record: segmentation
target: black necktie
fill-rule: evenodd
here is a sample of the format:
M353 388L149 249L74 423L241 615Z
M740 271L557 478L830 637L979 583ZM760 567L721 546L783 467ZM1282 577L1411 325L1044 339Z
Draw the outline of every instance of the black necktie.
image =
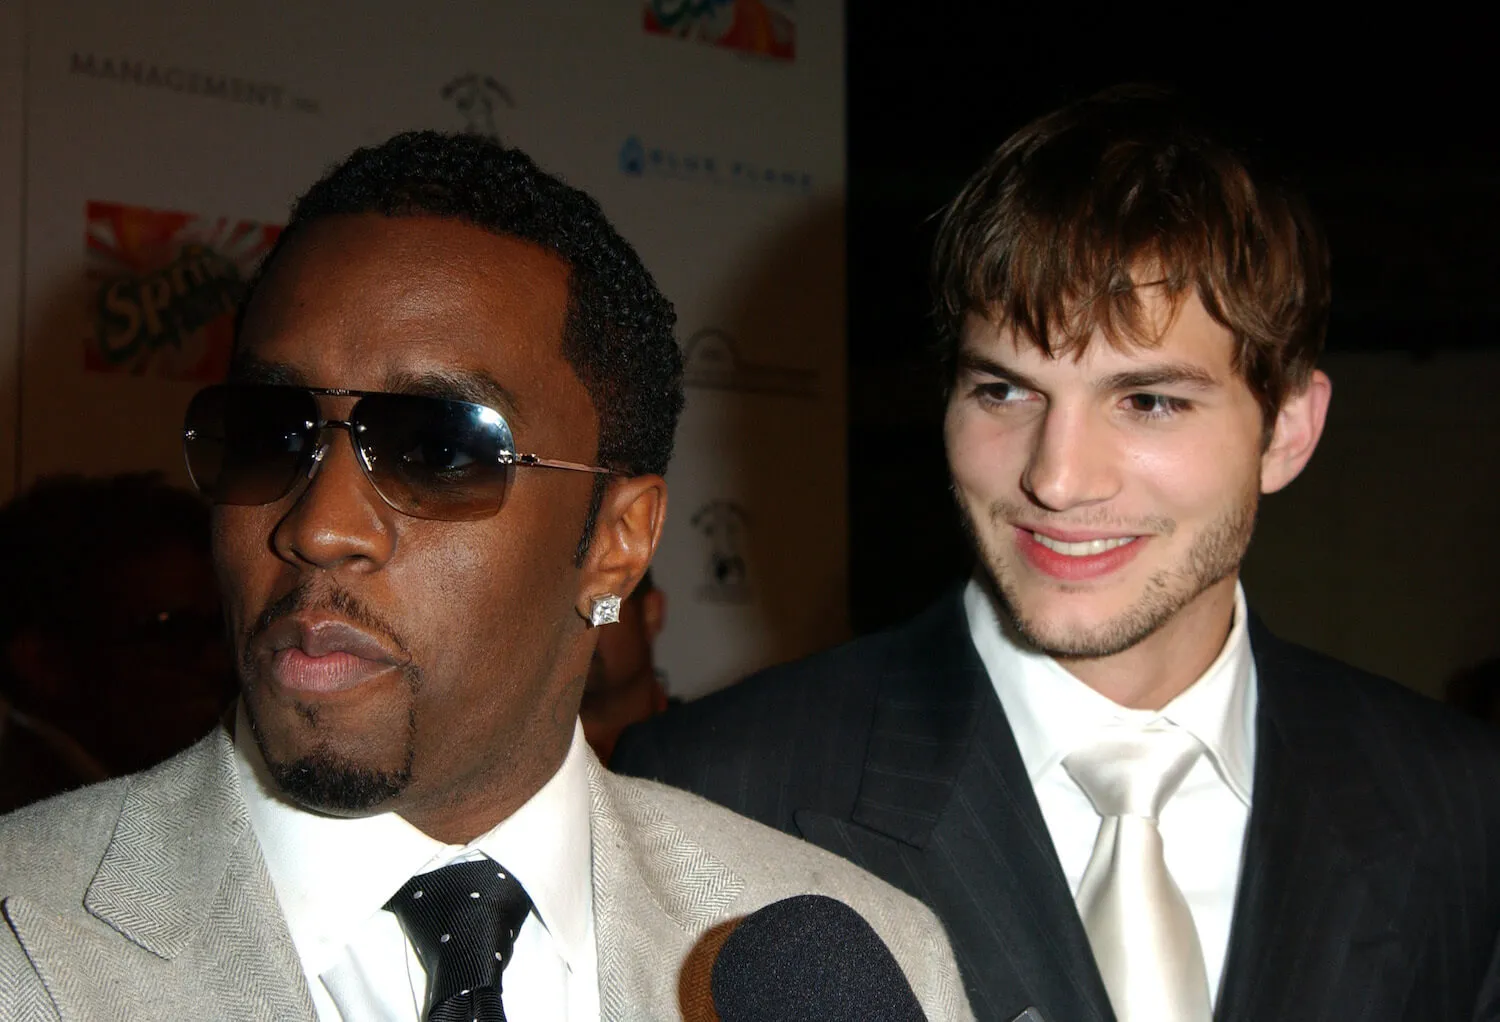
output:
M501 974L511 959L515 939L532 906L523 888L504 867L486 858L452 865L413 877L386 904L401 920L428 975L426 1022L506 1022L501 999Z

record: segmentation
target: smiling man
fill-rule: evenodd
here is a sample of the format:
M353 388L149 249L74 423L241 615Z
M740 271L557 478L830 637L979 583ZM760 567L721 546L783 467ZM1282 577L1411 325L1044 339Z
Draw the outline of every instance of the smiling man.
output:
M765 674L625 733L612 765L685 786L848 857L928 902L949 927L978 1017L1106 1022L1331 1019L1365 1022L1500 1018L1500 747L1494 734L1390 683L1275 639L1250 613L1237 579L1261 497L1287 486L1310 461L1324 425L1332 386L1316 365L1329 313L1328 258L1318 229L1296 194L1211 137L1171 96L1131 88L1113 90L1038 119L1004 143L945 212L933 267L949 372L944 432L953 491L978 555L974 579L906 626Z
M672 309L593 200L539 170L525 155L482 137L413 133L355 153L301 198L242 309L230 382L201 391L187 410L184 446L195 483L214 503L213 548L242 690L236 720L189 751L142 774L78 791L0 820L0 1014L27 1019L661 1020L714 1018L707 983L715 952L738 918L771 902L813 892L847 901L885 938L929 1018L970 1018L950 948L929 909L835 857L683 793L605 773L588 749L577 716L596 638L647 570L666 516L665 472L683 393Z

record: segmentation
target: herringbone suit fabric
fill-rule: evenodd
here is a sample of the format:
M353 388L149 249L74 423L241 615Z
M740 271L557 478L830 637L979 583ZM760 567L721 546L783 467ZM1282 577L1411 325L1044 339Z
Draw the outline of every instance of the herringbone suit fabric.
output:
M27 1020L104 1020L181 1019L313 1021L315 1009L237 787L230 737L219 730L190 750L147 772L70 793L0 819L0 1018ZM683 792L606 772L590 758L591 842L601 1013L606 1022L712 1019L707 983L714 953L735 920L773 901L803 893L825 893L855 907L890 946L931 1019L972 1018L946 937L928 909L844 861Z

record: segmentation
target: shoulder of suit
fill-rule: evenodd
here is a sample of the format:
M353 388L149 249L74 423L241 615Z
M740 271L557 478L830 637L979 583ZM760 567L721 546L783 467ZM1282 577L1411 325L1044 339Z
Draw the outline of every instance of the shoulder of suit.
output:
M18 809L0 818L0 899L16 894L77 909L83 892L92 880L115 833L128 795L133 791L176 788L185 774L202 773L207 758L216 754L208 739L146 771L85 786Z
M801 839L766 826L691 793L648 780L605 773L617 805L646 807L687 839L744 879L747 891L753 891L761 904L804 893L820 893L841 899L857 908L863 906L930 917L929 911L918 902L854 864Z
M127 778L116 778L74 790L18 809L0 818L0 898L19 893L31 894L39 890L76 887L80 893L97 867L117 823L129 782Z
M808 843L762 825L694 795L650 781L600 772L599 776L614 812L624 817L635 842L653 848L670 862L673 875L716 874L730 879L734 897L715 912L722 923L748 915L769 904L800 895L822 895L843 902L865 919L895 956L929 1018L970 1021L973 1017L946 933L934 913L923 904L849 862Z
M760 824L692 794L647 780L604 774L616 806L629 813L632 804L674 831L678 855L682 852L681 840L699 849L736 877L740 887L728 915L742 917L774 902L801 895L824 895L848 905L867 921L896 958L931 1018L971 1020L972 1016L946 932L934 913L925 905L850 862L809 843ZM645 829L635 820L637 833Z
M847 684L851 678L873 677L872 667L888 665L893 657L899 657L904 646L902 630L898 629L859 637L793 661L769 667L748 676L742 681L703 700L756 697L762 699L788 698L808 686L830 686Z
M915 617L888 628L855 638L789 663L769 668L750 676L745 682L794 684L798 682L823 678L839 679L853 673L866 674L900 669L913 666L928 667L934 660L947 659L951 643L967 640L968 627L959 590L945 594Z
M1284 689L1281 699L1290 694L1320 716L1320 726L1368 737L1391 739L1383 748L1389 756L1421 755L1487 765L1490 770L1500 769L1500 727L1469 717L1460 711L1386 677L1380 676L1303 646L1284 641L1260 629L1255 647L1257 669L1263 694L1268 683Z

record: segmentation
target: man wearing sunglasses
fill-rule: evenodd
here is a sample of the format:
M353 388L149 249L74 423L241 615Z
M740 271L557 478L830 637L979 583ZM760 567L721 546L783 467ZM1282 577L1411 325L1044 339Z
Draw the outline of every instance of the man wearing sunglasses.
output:
M682 793L605 773L588 750L577 717L595 638L648 568L666 513L665 471L682 396L672 308L590 198L543 173L523 154L481 137L413 133L356 153L304 195L241 312L230 382L199 393L188 408L183 441L193 481L214 504L213 545L242 691L233 725L146 773L80 791L0 822L0 1004L8 1018L569 1020L707 1018L713 953L739 916L794 894L821 892L852 904L887 941L931 1019L969 1016L950 949L928 910L847 863Z
M684 785L851 858L928 902L950 930L978 1017L1010 1022L1031 1009L1065 1022L1291 1022L1426 1022L1500 1018L1500 736L1388 682L1275 638L1250 613L1237 579L1261 496L1290 484L1315 451L1330 398L1330 380L1315 368L1329 316L1328 256L1317 225L1294 191L1219 141L1185 105L1153 90L1118 89L1043 116L1008 139L953 200L939 228L934 271L946 361L945 443L953 490L977 553L974 577L907 625L747 681L626 731L614 767Z

